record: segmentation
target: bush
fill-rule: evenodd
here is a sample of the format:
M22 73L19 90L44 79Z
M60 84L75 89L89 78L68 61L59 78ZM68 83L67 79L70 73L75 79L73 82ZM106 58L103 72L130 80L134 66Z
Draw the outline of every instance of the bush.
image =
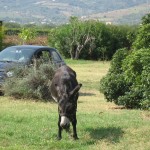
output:
M37 67L35 65L31 67L21 67L17 69L13 69L14 74L12 78L9 78L5 81L4 86L4 91L5 95L10 96L12 96L16 98L26 98L43 100L47 101L52 99L51 96L49 86L50 88L51 81L53 77L54 72L54 68L51 66L50 68L50 64L42 64Z
M150 107L150 73L149 75L150 69L150 56L149 49L142 49L135 51L131 52L129 56L127 52L121 49L114 55L109 72L108 73L105 77L101 79L100 84L100 91L103 92L108 102L109 101L113 101L118 105L123 105L128 108L134 108L149 109Z
M111 66L106 76L101 79L100 84L100 90L105 96L107 100L108 101L112 102L113 101L116 103L114 104L118 104L118 97L124 95L125 92L128 91L128 85L126 85L126 80L125 82L124 75L122 69L122 65L123 61L127 55L128 54L128 50L126 49L119 49L113 57L112 61L111 62Z
M133 44L133 48L137 49L146 48L150 48L150 42L149 44L150 38L150 31L149 33L150 29L150 13L146 14L146 15L142 17L142 22L140 27L139 27L137 35L135 40Z
M127 90L128 90L128 85L127 87L126 83L124 79L124 75L122 74L118 74L110 73L105 76L107 77L102 78L100 82L100 90L105 96L107 100L107 101L112 102L112 100L115 104L119 104L118 102L118 98L123 95L124 95Z
M150 43L149 45L150 37L150 31L149 33L150 29L150 23L145 25L140 26L136 39L133 44L133 46L135 49L146 48L150 48Z
M129 100L128 101L127 107L136 108L144 108L148 109L150 106L150 67L150 49L139 49L141 50L133 51L132 54L127 57L124 61L122 66L124 74L125 74L125 79L127 83L130 83L130 92L127 92L124 97L119 98L119 100L120 102Z
M122 64L124 59L125 59L129 52L126 48L122 48L124 49L119 49L115 54L113 57L112 61L111 62L111 66L109 72L112 73L119 74L117 73L122 73Z

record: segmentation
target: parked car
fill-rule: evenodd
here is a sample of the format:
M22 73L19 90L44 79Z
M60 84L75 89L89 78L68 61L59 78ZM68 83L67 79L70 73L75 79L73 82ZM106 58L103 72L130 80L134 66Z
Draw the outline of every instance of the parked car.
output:
M7 77L8 77L12 76L12 72L7 70L15 66L19 67L17 66L20 65L29 65L33 64L33 60L34 60L38 59L42 57L44 58L44 62L47 61L51 61L52 64L57 68L58 68L63 65L65 65L65 63L58 51L56 49L45 46L27 45L19 45L17 46L11 46L6 48L0 52L0 88L4 81Z

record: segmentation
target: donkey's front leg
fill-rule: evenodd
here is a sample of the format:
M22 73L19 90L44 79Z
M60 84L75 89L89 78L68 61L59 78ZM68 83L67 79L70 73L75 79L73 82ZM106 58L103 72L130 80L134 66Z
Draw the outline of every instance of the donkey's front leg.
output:
M62 139L62 127L60 125L61 120L61 116L59 114L58 127L58 134L57 139L60 140Z
M75 140L79 139L77 135L76 127L77 123L76 115L75 114L73 121L72 120L73 132L73 139Z

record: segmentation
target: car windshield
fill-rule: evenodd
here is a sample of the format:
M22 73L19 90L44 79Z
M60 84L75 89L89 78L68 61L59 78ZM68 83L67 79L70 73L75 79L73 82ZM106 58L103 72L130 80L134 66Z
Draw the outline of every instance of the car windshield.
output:
M30 48L24 48L14 47L11 47L7 48L0 52L0 61L15 62L26 62L30 59L32 55L35 50Z

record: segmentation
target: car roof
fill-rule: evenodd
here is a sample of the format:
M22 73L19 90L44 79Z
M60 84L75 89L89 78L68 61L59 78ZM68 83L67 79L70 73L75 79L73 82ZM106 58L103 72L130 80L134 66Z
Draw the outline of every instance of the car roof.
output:
M25 48L38 49L42 48L46 48L54 50L56 49L46 46L36 45L17 45L15 46L10 46L12 47Z

